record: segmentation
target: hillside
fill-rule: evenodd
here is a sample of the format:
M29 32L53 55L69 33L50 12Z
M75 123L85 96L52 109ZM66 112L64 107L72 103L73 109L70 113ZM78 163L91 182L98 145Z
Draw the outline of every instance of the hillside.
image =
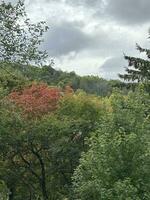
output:
M125 92L131 88L132 87L133 89L133 84L122 82L118 80L111 80L109 81L104 79L97 76L82 76L82 77L78 75L74 72L69 72L71 73L60 71L62 70L55 70L53 67L49 66L38 67L29 65L30 66L23 66L15 64L0 64L5 66L4 67L0 69L0 82L6 84L8 84L8 87L14 87L15 89L15 83L16 85L18 81L23 81L23 79L26 79L31 82L34 81L47 83L49 85L57 86L61 88L63 88L68 85L71 86L74 91L80 89L90 94L94 94L100 96L105 96L110 95L114 87L122 90ZM8 83L10 82L15 82L13 83Z

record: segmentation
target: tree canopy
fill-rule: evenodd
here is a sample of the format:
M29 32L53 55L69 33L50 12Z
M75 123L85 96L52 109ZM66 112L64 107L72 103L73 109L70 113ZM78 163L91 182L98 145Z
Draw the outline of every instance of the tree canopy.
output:
M30 20L27 16L25 9L24 1L20 0L15 4L15 5L1 1L0 6L0 61L9 62L13 63L11 62L26 64L32 63L33 64L38 64L43 63L48 56L46 51L43 51L38 48L43 40L43 33L47 31L49 27L44 24L46 23L42 21L36 24L30 22Z

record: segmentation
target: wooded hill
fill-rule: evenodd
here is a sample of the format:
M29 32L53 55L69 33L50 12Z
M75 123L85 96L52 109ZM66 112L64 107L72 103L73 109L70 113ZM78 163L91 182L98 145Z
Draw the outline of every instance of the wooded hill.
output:
M46 83L49 85L53 86L57 86L61 88L63 88L66 86L70 86L75 91L80 90L80 89L90 94L94 94L100 96L106 96L111 94L113 89L116 88L123 90L126 92L130 89L134 89L134 84L128 83L123 82L118 80L106 80L97 76L80 76L78 75L74 72L64 72L60 70L55 70L53 67L49 66L45 66L41 67L28 65L29 66L26 66L18 64L6 64L2 63L3 67L0 67L0 80L1 84L5 84L5 87L11 88L11 89L16 87L19 81L21 82L25 81L30 82L34 81Z

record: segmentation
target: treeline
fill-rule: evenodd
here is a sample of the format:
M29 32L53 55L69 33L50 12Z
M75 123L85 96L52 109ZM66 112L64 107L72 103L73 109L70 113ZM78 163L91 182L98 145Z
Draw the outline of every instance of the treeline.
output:
M81 90L85 91L89 94L94 94L100 96L108 96L112 93L113 89L117 88L120 89L126 93L128 90L133 89L133 91L136 85L137 84L126 83L119 80L106 80L97 76L80 76L78 75L74 72L64 72L60 70L56 70L52 67L49 65L50 66L45 66L39 67L30 65L28 66L21 65L15 64L2 64L6 67L0 68L0 82L4 82L9 86L11 81L11 88L15 86L16 82L17 82L22 79L26 80L28 83L34 81L46 83L46 84L60 87L61 88L65 88L66 86L70 86L74 91Z

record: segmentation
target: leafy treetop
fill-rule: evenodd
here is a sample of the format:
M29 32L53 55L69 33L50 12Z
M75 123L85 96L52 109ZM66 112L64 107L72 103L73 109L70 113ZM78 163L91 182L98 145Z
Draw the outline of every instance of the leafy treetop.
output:
M33 64L37 64L41 63L46 60L48 56L46 51L43 51L39 50L39 46L43 40L43 33L47 31L48 30L48 26L46 26L44 21L39 22L36 24L31 23L29 18L27 16L24 3L22 0L19 0L14 6L10 3L5 3L3 0L0 4L0 61L9 62L14 62L26 64L32 63Z
M51 88L46 85L47 84L42 84L36 85L38 84L33 84L29 87L27 87L23 89L24 90L18 92L18 91L11 92L9 96L9 99L14 102L20 107L23 108L24 112L25 115L29 117L39 117L43 115L43 114L47 114L57 109L58 101L60 99L61 95L61 93L59 89L57 88Z

